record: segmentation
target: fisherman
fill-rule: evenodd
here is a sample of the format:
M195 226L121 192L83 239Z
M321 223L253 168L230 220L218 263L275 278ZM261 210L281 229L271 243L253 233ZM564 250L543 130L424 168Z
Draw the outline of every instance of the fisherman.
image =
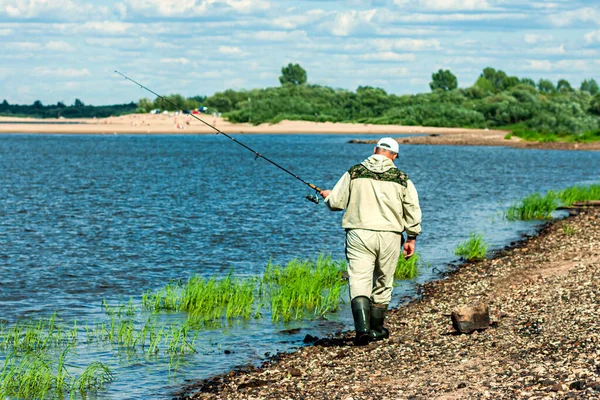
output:
M353 166L341 178L332 190L319 191L331 211L346 210L342 220L342 226L346 231L346 254L348 265L351 305L356 333L355 344L362 345L389 337L389 331L384 326L385 315L392 295L393 279L402 246L404 258L410 258L415 253L417 236L421 233L421 213L416 188L405 173L396 168L393 161L398 157L399 143L391 138L382 138L377 144L372 155L360 164ZM402 232L406 232L407 238L406 243Z

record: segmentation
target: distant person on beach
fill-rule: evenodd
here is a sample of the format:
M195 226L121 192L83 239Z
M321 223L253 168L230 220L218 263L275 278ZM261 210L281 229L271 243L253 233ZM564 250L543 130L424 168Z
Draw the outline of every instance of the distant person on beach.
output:
M403 256L408 259L414 254L416 247L416 239L421 231L421 212L416 188L405 173L396 168L394 161L398 156L399 145L393 138L381 138L374 149L374 154L361 163L350 168L341 178L332 190L323 190L320 194L331 211L346 210L341 225L346 231L346 254L348 265L351 305L356 333L355 344L362 345L389 337L389 330L384 327L385 315L392 295L394 272L403 246ZM406 243L402 232L406 232L407 238Z

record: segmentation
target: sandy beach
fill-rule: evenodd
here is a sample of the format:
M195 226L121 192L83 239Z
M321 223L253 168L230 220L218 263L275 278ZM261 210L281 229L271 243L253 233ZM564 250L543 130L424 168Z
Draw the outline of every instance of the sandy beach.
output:
M132 114L123 116L95 119L45 119L0 117L0 133L42 133L87 134L213 134L214 130L191 116L181 114L176 116L145 114ZM478 129L446 128L339 123L323 123L304 121L292 121L284 120L277 124L263 124L255 126L248 124L235 124L228 122L222 118L217 118L207 115L199 115L200 118L226 133L237 134L245 133L278 134L384 134L392 135L397 134L435 134L439 135L454 134L474 134L479 136L488 137L504 136L508 132Z
M600 210L591 208L545 226L538 235L526 239L484 261L464 264L455 272L423 286L419 298L391 312L386 322L391 332L390 339L360 347L352 345L352 332L343 332L316 342L293 353L280 354L258 368L247 366L215 378L194 383L183 389L175 398L211 399L445 399L600 399L600 393L600 296ZM488 329L467 334L454 334L449 315L458 306L478 303L489 305L492 324Z

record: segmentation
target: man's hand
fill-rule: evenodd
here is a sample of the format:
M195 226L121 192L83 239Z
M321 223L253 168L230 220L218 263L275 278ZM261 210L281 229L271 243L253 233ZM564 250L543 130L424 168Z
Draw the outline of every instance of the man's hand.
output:
M416 240L414 239L410 239L409 241L408 239L404 245L404 249L403 254L405 259L408 259L414 255L416 247Z
M323 190L320 192L319 193L324 199L328 197L331 192L331 190Z

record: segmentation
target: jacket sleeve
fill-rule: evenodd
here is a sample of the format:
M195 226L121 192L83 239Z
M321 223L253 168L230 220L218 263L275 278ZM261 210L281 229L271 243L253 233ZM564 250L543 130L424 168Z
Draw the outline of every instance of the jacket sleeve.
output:
M408 236L418 236L421 232L421 218L422 216L417 191L413 183L408 179L403 201L403 209L405 230Z
M325 203L331 211L340 211L346 209L349 200L351 179L349 174L347 171L340 179L336 184L329 195L325 200Z

